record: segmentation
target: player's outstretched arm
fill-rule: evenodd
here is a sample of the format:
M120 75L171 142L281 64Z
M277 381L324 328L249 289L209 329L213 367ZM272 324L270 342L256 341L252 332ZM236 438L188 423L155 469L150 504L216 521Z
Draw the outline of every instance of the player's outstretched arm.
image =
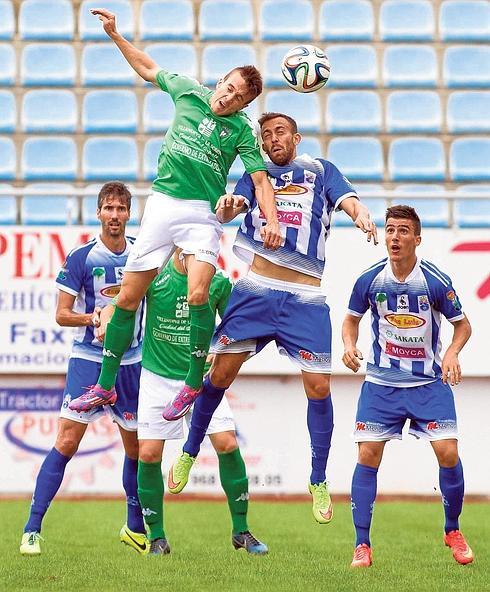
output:
M145 80L149 82L156 83L156 76L161 69L146 53L137 48L127 40L117 31L116 24L116 16L104 8L95 8L90 10L94 16L98 16L103 25L103 27L108 36L112 39L130 65L136 72L140 76Z
M261 228L260 232L265 248L276 250L281 246L282 242L274 192L272 186L269 181L265 171L258 171L251 174L255 189L255 196L260 209L266 218L266 224Z
M378 244L377 229L375 224L370 215L368 208L358 199L354 197L349 197L341 202L340 207L342 209L350 216L357 228L360 228L363 232L367 234L367 239L369 243L373 239L374 246Z
M344 320L342 328L342 337L344 345L344 353L342 358L343 364L354 372L358 371L360 367L360 360L364 360L362 354L356 347L359 331L359 325L361 318L350 314L347 314Z
M215 208L216 216L220 223L224 223L229 222L242 212L246 210L246 206L244 197L230 194L226 194L219 198Z
M445 383L449 382L453 386L459 384L462 378L461 369L459 362L458 355L470 337L472 331L471 326L466 316L462 319L453 323L452 323L454 331L452 341L445 353L442 362L442 381Z
M60 326L75 327L91 326L98 327L100 323L100 316L101 308L96 306L93 313L79 313L74 311L73 308L76 297L73 295L59 289L58 294L58 299L56 311L56 321Z

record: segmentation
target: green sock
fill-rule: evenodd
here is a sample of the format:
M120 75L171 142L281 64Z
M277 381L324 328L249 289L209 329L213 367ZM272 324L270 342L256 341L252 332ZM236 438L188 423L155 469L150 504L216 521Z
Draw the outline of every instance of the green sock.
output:
M215 315L212 311L208 302L201 305L189 305L190 317L190 350L191 354L188 372L185 380L185 384L195 389L200 388L202 384L204 369L209 348L215 325Z
M106 352L103 357L102 366L98 382L104 389L109 390L114 386L122 357L130 345L133 337L135 323L136 311L131 311L122 309L116 306L113 316L107 326L106 335L104 341L104 351Z
M248 531L247 517L248 507L248 478L246 474L246 468L239 447L233 451L229 453L218 454L220 481L227 498L232 520L233 530L235 534L242 532Z
M150 531L150 540L154 540L158 538L165 538L163 522L163 505L164 485L161 467L161 462L149 463L145 463L140 460L138 463L138 495L145 522Z

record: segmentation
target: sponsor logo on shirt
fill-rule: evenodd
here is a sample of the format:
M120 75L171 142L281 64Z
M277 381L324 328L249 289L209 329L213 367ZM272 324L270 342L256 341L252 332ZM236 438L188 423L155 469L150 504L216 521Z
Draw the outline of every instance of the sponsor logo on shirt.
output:
M275 188L274 191L275 195L292 195L290 194L297 195L307 193L307 188L299 185L291 184L284 187Z
M386 337L391 338L403 343L424 343L424 336L411 336L401 335L394 332L388 329L386 332Z
M120 285L111 285L113 286L108 286L100 290L100 294L105 297L109 298L113 298L119 294L121 287Z
M217 122L212 119L206 117L199 123L198 128L198 132L207 137L210 137L212 133L216 127L216 123Z
M407 359L424 359L426 354L425 353L425 348L423 347L404 346L396 344L386 341L385 353L391 356Z
M427 295L420 295L422 296L418 296L418 301L419 309L422 311L426 311L429 309L430 305Z
M400 329L411 329L423 326L426 322L424 319L412 314L396 314L392 313L384 316L387 322L396 327Z
M409 311L408 296L404 294L402 295L398 295L397 298L397 312Z
M188 318L189 316L189 307L186 296L179 296L177 299L175 313L176 318Z

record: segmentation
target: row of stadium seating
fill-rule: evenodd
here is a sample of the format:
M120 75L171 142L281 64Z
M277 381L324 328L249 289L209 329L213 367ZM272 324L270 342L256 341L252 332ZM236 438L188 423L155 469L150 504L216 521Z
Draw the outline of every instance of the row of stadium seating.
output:
M318 4L307 0L263 0L257 3L256 14L252 0L205 0L193 3L189 0L144 0L138 13L129 0L107 0L103 5L117 14L119 30L129 39L153 40L158 39L205 40L273 40L324 41L339 40L430 41L439 39L443 41L490 41L490 6L487 0L444 0L438 8L429 0L387 0L379 3L379 9L375 10L372 2L365 0L326 0ZM100 6L99 1L87 0L81 2L78 14L78 37L75 33L75 14L73 3L67 0L24 0L20 6L17 29L20 40L48 39L53 40L102 40L105 35L98 20L90 14L89 9ZM13 3L9 0L0 0L0 39L13 39L16 27Z
M490 87L490 44L458 45L446 48L439 58L435 46L419 44L387 45L379 56L373 45L335 44L326 48L332 67L329 87L389 88L401 87L432 88L436 87L459 88ZM29 43L20 48L18 60L14 45L0 42L0 86L77 86L133 86L140 81L113 43L86 43L78 55L74 43ZM195 46L187 44L155 43L144 48L155 61L170 70L197 78L205 84L215 84L222 75L237 65L254 64L262 71L266 87L284 86L280 65L283 57L291 46L286 44L265 45L259 53L252 44L206 44L199 59Z

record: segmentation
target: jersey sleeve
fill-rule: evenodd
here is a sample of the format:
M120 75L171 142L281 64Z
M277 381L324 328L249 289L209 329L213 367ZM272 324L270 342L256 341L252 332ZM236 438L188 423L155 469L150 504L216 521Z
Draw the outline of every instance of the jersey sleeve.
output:
M448 284L444 284L441 282L437 282L434 297L434 308L443 314L448 321L455 322L463 319L464 317L461 304L457 294L452 285L450 279Z
M185 76L168 72L164 70L160 70L156 77L156 81L161 90L169 94L174 102L175 102L178 97L189 91L198 88L202 88L198 81L192 78Z
M244 197L249 209L255 196L255 190L253 182L249 173L244 173L237 183L233 191L233 195L238 196Z
M356 282L353 288L350 298L348 308L348 313L354 316L362 317L369 307L368 290L368 286L364 278L361 276Z
M333 163L325 160L321 160L324 167L324 177L325 197L332 205L334 209L338 209L342 201L348 197L353 197L358 198L356 191L350 182Z
M244 116L246 122L241 133L238 138L237 147L238 152L247 173L252 173L263 170L267 170L258 144L257 135L252 123L247 116Z
M83 251L75 250L68 255L56 279L56 284L57 288L76 297L82 289L84 277L83 279L85 259L85 255Z

